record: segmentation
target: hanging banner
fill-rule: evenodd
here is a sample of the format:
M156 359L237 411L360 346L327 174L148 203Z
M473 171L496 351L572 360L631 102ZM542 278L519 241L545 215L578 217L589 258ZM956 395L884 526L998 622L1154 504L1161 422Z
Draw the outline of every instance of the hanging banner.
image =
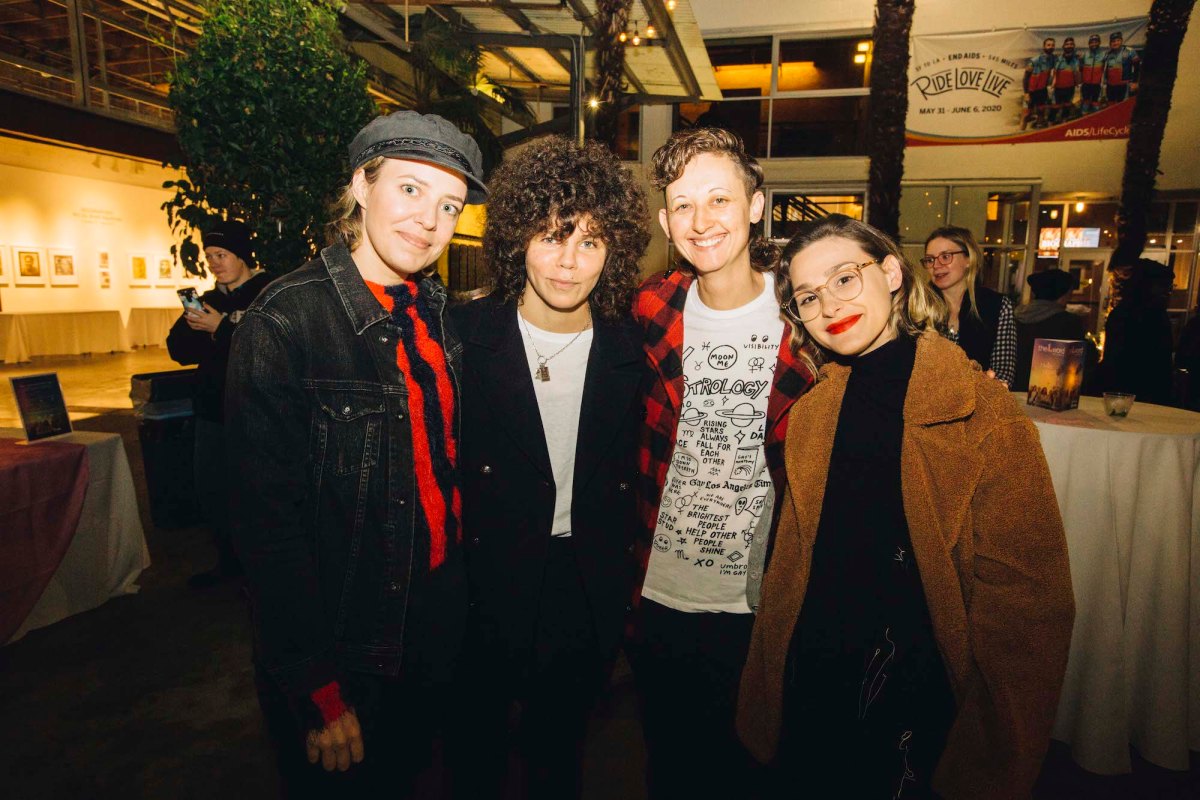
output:
M909 100L907 142L908 146L1075 141L1079 140L1127 138L1148 20L1147 16L1104 22L1039 28L913 37L909 76Z

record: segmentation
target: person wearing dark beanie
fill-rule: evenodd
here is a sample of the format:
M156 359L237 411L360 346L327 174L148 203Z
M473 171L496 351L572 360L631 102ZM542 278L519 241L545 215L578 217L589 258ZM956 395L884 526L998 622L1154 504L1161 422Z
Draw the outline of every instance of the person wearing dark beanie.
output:
M349 148L351 174L332 210L328 246L317 257L274 283L250 310L234 338L227 393L234 541L245 568L253 609L257 693L279 766L285 797L410 797L416 777L429 762L434 733L450 706L450 687L462 642L468 606L462 541L458 441L462 346L446 313L447 293L434 272L466 204L484 202L482 155L475 142L441 117L404 110L373 120L354 137Z
M181 365L198 365L193 399L195 419L194 474L199 505L212 530L218 553L218 564L211 569L192 576L187 583L193 588L206 588L237 577L242 573L231 542L229 523L224 417L225 380L233 333L245 311L271 280L265 272L255 270L250 228L243 221L218 221L202 237L207 266L215 279L215 287L200 296L201 309L187 308L173 326L167 338L168 353Z

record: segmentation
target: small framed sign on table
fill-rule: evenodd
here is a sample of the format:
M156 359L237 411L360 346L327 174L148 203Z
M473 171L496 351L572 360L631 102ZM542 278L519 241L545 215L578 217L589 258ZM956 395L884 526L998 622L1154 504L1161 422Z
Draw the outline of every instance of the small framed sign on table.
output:
M44 373L10 378L24 430L29 441L70 433L72 429L57 373Z

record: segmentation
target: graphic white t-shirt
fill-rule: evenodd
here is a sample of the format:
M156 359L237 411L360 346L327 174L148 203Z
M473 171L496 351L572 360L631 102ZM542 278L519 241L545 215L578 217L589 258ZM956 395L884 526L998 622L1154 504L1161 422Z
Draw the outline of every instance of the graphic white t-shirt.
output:
M554 519L551 534L556 537L571 535L571 511L575 457L583 390L594 331L590 327L579 334L549 332L536 327L520 317L518 321L534 387L556 487ZM539 354L550 359L546 364L551 379L543 382L537 378Z
M764 455L767 405L784 326L775 297L773 276L764 273L764 291L750 303L732 310L711 310L700 301L695 281L690 288L684 311L684 397L672 459L667 473L642 596L679 611L749 613L746 597L746 564L755 527L764 509L765 497L771 482Z

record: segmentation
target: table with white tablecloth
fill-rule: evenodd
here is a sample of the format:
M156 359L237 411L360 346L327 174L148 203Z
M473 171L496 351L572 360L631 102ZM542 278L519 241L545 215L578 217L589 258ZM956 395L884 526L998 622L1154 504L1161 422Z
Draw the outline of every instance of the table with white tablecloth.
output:
M165 346L167 336L175 322L181 317L182 308L178 305L168 308L131 308L126 329L130 345L134 347Z
M137 592L137 577L151 564L138 509L133 481L121 436L108 433L77 431L53 440L82 444L86 447L90 474L79 523L71 542L57 569L34 607L10 641L16 641L30 630L49 625L71 615L98 607L112 597ZM24 432L19 429L0 429L0 438L24 438Z
M1169 769L1188 770L1190 749L1200 751L1200 414L1137 402L1126 419L1106 416L1100 398L1083 397L1077 410L1058 412L1025 406L1040 434L1065 527L1076 603L1076 616L1066 677L1052 736L1069 744L1075 761L1089 771L1108 775L1131 771L1130 744L1148 761Z
M126 352L131 349L119 310L97 311L17 313L0 313L0 359L9 364L29 361L33 356L78 355L88 353Z

